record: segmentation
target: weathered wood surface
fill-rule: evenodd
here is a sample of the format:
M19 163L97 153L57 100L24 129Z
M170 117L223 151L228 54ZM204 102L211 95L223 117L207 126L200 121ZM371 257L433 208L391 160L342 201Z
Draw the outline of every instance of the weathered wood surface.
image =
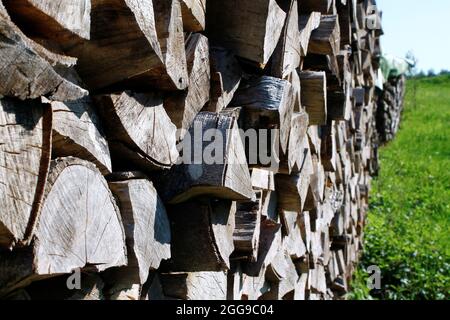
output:
M210 50L211 76L211 87L210 102L204 109L204 111L219 112L228 106L240 84L242 76L242 71L240 66L232 51L219 47L212 47Z
M173 298L189 300L225 300L227 293L227 275L223 272L191 272L187 273L165 273L161 274L161 280L163 291L165 295Z
M279 150L273 150L275 153L286 152L287 148L293 110L295 101L293 95L293 89L291 85L288 81L272 77L265 76L261 77L254 77L243 83L236 93L231 103L232 106L243 108L243 130L253 129L257 130L262 129L270 130L276 128L279 132L278 140L280 146ZM254 161L249 161L254 165ZM253 152L252 156L257 155Z
M112 172L112 166L110 153L108 143L104 136L104 132L99 118L94 109L92 100L88 97L77 100L66 102L49 102L53 113L52 152L54 157L61 157L74 156L94 163L100 170L105 175Z
M97 168L91 163L75 158L61 158L52 162L46 186L42 208L34 234L34 240L31 248L26 248L21 251L2 254L2 261L1 294L26 285L33 281L59 274L69 273L78 268L87 268L98 272L114 266L121 266L127 263L124 231L118 207L105 179L101 175ZM12 271L18 258L22 261L23 267Z
M282 8L286 11L287 15L285 24L276 48L273 54L271 61L270 74L276 77L284 79L293 71L300 66L301 60L301 35L299 27L298 4L298 0L284 0L282 3Z
M326 124L327 116L327 87L326 76L325 72L306 71L302 71L300 74L300 79L302 87L301 96L302 102L309 116L309 120L311 125L322 125Z
M169 116L178 129L177 138L182 139L192 124L196 116L209 100L210 96L210 83L211 73L209 63L209 44L207 38L200 34L192 34L186 41L186 50L189 79L189 86L184 92L172 94L164 100L164 107Z
M286 17L286 13L281 9L276 0L241 1L235 0L224 1L218 0L209 0L207 6L207 34L210 39L220 45L231 49L239 56L260 64L264 66L268 62L276 47L282 31ZM245 25L242 21L246 21Z
M45 49L25 36L10 19L7 12L2 3L0 3L0 32L2 39L0 42L0 75L2 79L0 83L0 95L15 97L22 99L33 99L45 96L52 100L61 101L78 99L86 95L87 91L74 84L60 76L53 68L50 62L46 60L47 56L42 56L39 54L48 53Z
M120 83L128 89L135 88L142 88L147 89L155 86L164 89L186 89L188 85L188 79L182 22L181 7L179 0L146 0L142 1L134 0L96 0L92 2L91 15L91 39L65 43L64 49L70 55L78 58L77 71L90 88L94 90L100 89Z
M0 206L4 209L0 210L0 247L7 248L26 242L31 238L41 205L44 192L44 188L49 168L51 156L51 141L52 115L50 107L42 104L37 101L22 101L11 98L2 98L0 102Z
M338 20L338 15L322 15L319 27L313 31L311 35L309 49L308 49L311 53L327 55L332 55L334 56L338 54L340 47L340 32Z
M98 110L103 120L104 128L110 144L112 154L119 159L125 159L133 161L138 167L144 171L163 168L170 168L176 161L178 157L178 152L176 148L176 127L171 121L164 108L162 95L158 93L136 93L127 91L119 94L103 95L96 97L99 106Z
M109 185L113 193L117 198L124 226L126 238L128 263L126 272L134 275L137 284L143 284L147 281L149 270L155 270L159 268L161 261L169 259L171 255L170 249L171 237L170 225L165 207L158 195L151 181L144 179L131 179L122 181L110 181Z
M230 267L230 256L234 250L233 235L233 231L235 227L236 204L230 201L222 200L213 201L201 199L178 205L169 207L169 217L171 222L172 234L172 258L165 268L174 271L198 272L201 271L216 271L225 270ZM180 211L185 211L181 215Z
M233 233L234 250L235 250L233 254L234 258L242 259L243 258L252 261L256 261L259 247L259 238L263 200L263 192L259 190L256 194L256 198L254 201L246 202L238 202L237 207L235 221L235 229Z
M207 0L181 0L181 4L184 30L190 32L199 32L205 30L206 20L205 16L206 10L206 6Z
M60 3L52 0L4 0L3 2L13 18L21 28L33 35L41 37L48 37L56 41L64 42L71 37L77 36L86 39L90 39L91 19L90 21L91 5L91 0L67 0Z
M162 173L158 179L159 189L164 200L170 203L179 203L200 195L207 195L225 199L238 200L250 199L253 195L250 175L241 138L238 131L236 119L232 116L215 114L208 112L200 112L189 132L189 139L185 139L183 143L183 153L182 163L173 167L168 173ZM209 131L210 137L199 140L199 136Z

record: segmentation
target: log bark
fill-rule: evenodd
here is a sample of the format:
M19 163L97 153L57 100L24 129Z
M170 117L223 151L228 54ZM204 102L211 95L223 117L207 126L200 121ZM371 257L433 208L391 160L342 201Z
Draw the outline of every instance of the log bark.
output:
M207 2L207 32L208 36L212 41L232 50L239 56L262 65L266 65L273 53L276 47L283 28L286 17L286 13L282 10L275 0L259 0L255 2L232 0L228 1L212 0ZM243 25L241 21L247 21Z
M93 0L91 12L91 39L65 43L63 49L70 55L79 58L77 70L82 78L92 90L99 90L120 83L122 88L131 89L156 87L169 90L182 90L188 86L188 80L182 23L181 6L179 0L146 0L142 1L134 0Z
M222 200L217 201L207 200L197 200L197 201L169 207L169 217L171 222L172 234L172 260L163 267L172 271L184 271L189 272L212 271L227 270L230 266L230 256L234 250L233 237L233 232L235 224L236 204L230 201Z
M177 139L181 140L192 124L196 116L209 100L210 94L210 81L211 75L209 63L209 44L207 38L200 34L192 34L186 41L186 50L189 81L189 87L183 92L170 94L164 101L164 107L172 121L178 128Z
M0 210L0 247L5 248L12 247L18 244L26 244L31 238L40 209L51 158L51 143L52 113L48 105L43 105L36 100L30 101L22 101L11 98L2 98L0 102L0 206L4 209Z
M201 112L196 118L190 130L189 139L185 139L183 143L183 153L182 164L174 166L169 172L161 174L157 180L163 200L170 203L179 203L200 195L207 195L225 199L238 200L246 200L252 198L253 194L250 175L241 138L239 134L235 118L231 116L214 114L209 112ZM202 136L209 131L210 137Z
M111 267L120 266L127 264L125 241L125 237L119 210L106 182L94 164L71 157L58 159L52 162L51 169L45 189L44 201L38 223L34 234L35 238L31 247L27 247L21 251L8 252L2 253L2 271L0 295L17 288L25 286L33 281L53 276L58 274L71 273L74 269L81 268L98 272ZM16 268L17 261L21 261L22 268Z
M104 95L95 97L100 106L99 111L105 125L105 131L109 141L112 155L119 160L126 159L130 160L143 171L149 171L157 169L166 169L171 167L176 161L178 157L178 152L176 148L176 128L168 116L163 106L163 99L161 95L156 93L142 93L124 92L120 94ZM128 163L121 163L118 161L120 166L126 167Z

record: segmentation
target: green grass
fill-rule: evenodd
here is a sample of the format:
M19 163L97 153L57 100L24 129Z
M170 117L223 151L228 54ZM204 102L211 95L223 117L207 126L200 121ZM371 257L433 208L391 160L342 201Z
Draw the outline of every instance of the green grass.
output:
M395 140L381 150L380 154L381 166L380 176L373 181L368 225L366 229L365 246L361 267L356 274L350 299L450 299L450 75L437 77L409 80L401 129ZM382 289L369 292L366 283L367 274L364 270L371 265L380 266L382 273ZM414 80L416 87L416 98L414 98Z

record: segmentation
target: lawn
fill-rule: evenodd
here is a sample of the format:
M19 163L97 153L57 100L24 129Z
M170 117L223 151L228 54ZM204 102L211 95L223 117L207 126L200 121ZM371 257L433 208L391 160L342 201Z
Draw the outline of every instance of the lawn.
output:
M395 140L383 148L380 153L381 169L379 177L374 180L371 196L369 219L365 237L365 250L362 260L362 266L356 274L352 292L349 297L353 299L450 299L450 293L450 76L409 80L401 129ZM372 265L380 266L382 273L382 290L369 292L366 285L366 268Z

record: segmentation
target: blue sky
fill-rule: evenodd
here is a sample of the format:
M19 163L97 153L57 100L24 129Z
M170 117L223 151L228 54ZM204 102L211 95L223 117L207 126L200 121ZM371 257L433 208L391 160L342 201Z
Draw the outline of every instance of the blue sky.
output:
M411 49L419 61L418 68L427 71L430 69L437 71L444 69L450 70L450 0L377 0L377 4L380 10L383 11L383 27L385 34L382 38L382 45L384 52L394 54L400 56L404 56Z

